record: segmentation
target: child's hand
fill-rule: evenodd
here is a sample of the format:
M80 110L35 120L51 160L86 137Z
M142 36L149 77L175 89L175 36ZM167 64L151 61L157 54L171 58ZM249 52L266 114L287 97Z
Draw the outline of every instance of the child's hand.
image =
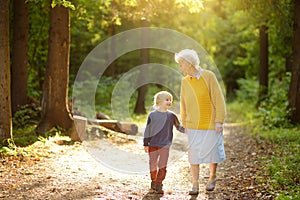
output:
M149 146L144 146L144 149L147 154L149 151Z

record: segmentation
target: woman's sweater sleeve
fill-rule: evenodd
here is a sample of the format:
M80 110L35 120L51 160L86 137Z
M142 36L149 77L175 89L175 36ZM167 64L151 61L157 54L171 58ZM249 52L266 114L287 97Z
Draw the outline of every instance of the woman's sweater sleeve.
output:
M185 95L184 84L184 80L182 80L181 83L180 101L180 119L181 117L183 127L186 128L186 112Z
M225 99L220 86L216 77L214 73L210 73L213 75L210 78L210 88L211 100L216 112L215 121L215 123L224 123L226 115L226 106Z

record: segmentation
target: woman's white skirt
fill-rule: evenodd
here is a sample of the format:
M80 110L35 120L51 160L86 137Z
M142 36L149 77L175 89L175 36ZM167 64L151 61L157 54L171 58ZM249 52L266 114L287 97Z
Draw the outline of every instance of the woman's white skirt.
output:
M187 129L188 137L188 157L190 164L202 164L219 163L225 160L226 158L223 139L223 133L217 134L215 130L201 130Z

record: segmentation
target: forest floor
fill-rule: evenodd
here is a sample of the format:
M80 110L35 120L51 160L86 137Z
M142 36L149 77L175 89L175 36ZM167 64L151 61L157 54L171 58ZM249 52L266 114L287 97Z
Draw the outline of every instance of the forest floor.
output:
M258 183L257 175L260 171L262 167L260 160L261 157L265 157L268 151L263 143L259 142L252 137L243 133L243 128L236 126L227 124L224 133L225 148L227 158L224 162L219 164L217 173L218 179L216 187L214 191L210 192L205 191L205 185L208 179L209 172L207 165L201 165L200 176L200 193L196 196L189 196L188 191L191 186L191 178L187 158L187 154L184 147L180 146L180 139L177 143L177 152L181 152L180 157L170 159L175 162L169 164L166 178L164 182L164 195L157 195L149 190L150 180L148 174L137 174L127 173L129 168L135 170L135 163L131 163L126 173L119 170L115 170L108 166L105 160L101 163L104 157L97 160L97 156L91 152L85 143L66 144L66 141L56 140L35 143L33 147L35 155L11 157L4 156L0 157L0 199L11 200L22 199L29 200L56 200L60 199L67 200L103 200L144 199L155 200L176 199L180 200L189 199L240 199L274 199L275 197L267 193ZM142 145L130 138L123 137L122 142L117 142L116 137L114 140L115 144L119 145L123 150L127 148L131 151L142 151ZM120 156L112 152L104 152L108 147L110 151L114 151L107 144L103 143L101 152L112 160ZM186 135L181 135L181 140L187 140ZM122 160L118 164L125 164Z

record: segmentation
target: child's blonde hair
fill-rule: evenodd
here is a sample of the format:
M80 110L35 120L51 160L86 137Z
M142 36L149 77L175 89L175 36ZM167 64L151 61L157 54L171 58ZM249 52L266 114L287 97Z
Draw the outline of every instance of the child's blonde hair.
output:
M154 102L153 106L155 110L156 109L160 106L157 105L162 101L168 98L172 98L170 99L173 100L173 97L171 93L166 91L161 91L159 92L154 95Z

